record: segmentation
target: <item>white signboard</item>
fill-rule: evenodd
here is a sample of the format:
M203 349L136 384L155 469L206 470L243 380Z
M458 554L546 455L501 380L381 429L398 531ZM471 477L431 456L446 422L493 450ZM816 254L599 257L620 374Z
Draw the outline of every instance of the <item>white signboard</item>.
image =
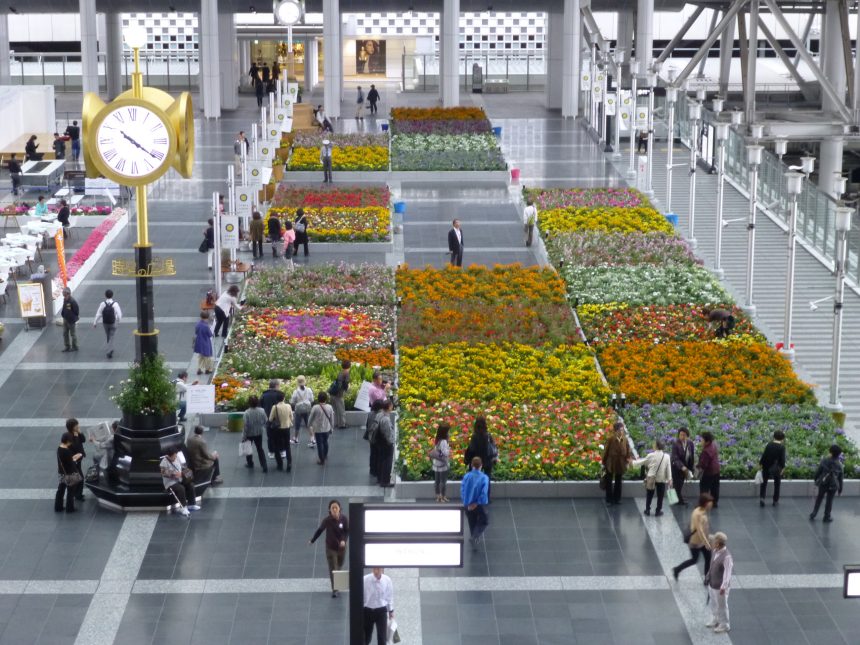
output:
M858 569L857 565L846 565L844 568L844 573L843 598L856 598L860 597L860 569Z
M19 306L22 318L44 317L47 315L42 283L18 283L17 288L19 302Z
M287 107L276 108L273 115L273 122L277 124L277 123L281 123L286 120L293 117L293 108L291 104Z
M636 107L635 116L636 114L636 128L639 130L647 130L648 126L648 107Z
M248 185L252 187L260 188L264 182L263 181L263 164L259 161L247 161Z
M220 217L222 249L239 249L239 220L237 216L227 215L223 215Z
M283 94L284 107L295 104L298 100L298 96L299 84L294 82L286 84L286 88Z
M262 141L258 142L258 158L261 160L264 167L271 167L273 158L275 153L274 150L274 146L271 145L267 139Z
M371 383L366 381L361 383L354 405L355 409L367 412L370 412L370 405L369 396Z
M202 385L188 385L186 392L186 413L207 414L215 412L215 386L211 384L204 384Z
M393 508L389 509L369 508L364 510L365 528L365 534L410 534L414 533L433 534L461 534L463 530L463 514L459 505L454 507L424 508Z
M596 82L592 89L592 102L596 104L603 102L603 88L602 83Z
M580 83L580 91L588 91L591 83L591 74L588 72L581 72Z
M450 542L383 542L366 544L364 550L365 567L462 567L462 542L458 541Z
M636 176L636 185L637 189L643 192L648 189L647 182L647 155L640 155L637 157Z
M616 113L616 103L617 99L615 93L607 93L605 100L605 107L607 116L614 116Z
M236 214L240 217L250 217L252 213L253 189L247 186L237 186L235 190L236 200Z
M270 124L267 128L263 130L263 134L265 138L272 139L280 139L281 133L281 128L280 124Z

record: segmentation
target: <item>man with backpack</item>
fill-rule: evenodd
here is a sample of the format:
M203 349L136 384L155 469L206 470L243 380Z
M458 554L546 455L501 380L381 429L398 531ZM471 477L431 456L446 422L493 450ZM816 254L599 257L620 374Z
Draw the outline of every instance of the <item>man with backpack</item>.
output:
M113 291L109 289L105 293L105 300L101 302L97 310L92 327L96 327L100 321L103 325L106 337L106 356L109 360L114 354L113 341L117 327L122 317L122 312L118 303L113 300Z
M808 519L814 521L822 501L826 497L823 522L828 523L833 521L831 514L834 497L837 493L841 496L843 488L843 480L844 474L843 467L839 459L842 452L840 445L834 444L829 447L829 456L822 460L814 476L814 481L818 490L813 510Z

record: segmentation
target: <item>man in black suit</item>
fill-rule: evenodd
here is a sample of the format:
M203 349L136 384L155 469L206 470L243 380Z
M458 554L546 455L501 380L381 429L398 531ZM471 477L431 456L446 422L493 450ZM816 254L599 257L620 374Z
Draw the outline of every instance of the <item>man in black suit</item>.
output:
M463 236L459 220L456 219L452 221L453 227L448 233L448 244L451 255L451 264L455 266L462 266L463 254L464 247Z

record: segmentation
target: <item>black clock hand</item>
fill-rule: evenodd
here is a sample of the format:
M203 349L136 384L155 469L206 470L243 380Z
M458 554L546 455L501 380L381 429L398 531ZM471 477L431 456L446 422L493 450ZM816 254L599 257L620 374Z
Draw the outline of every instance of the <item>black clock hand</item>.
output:
M144 147L135 140L128 135L123 131L120 131L124 138L125 138L135 146L142 150L146 152L148 152Z

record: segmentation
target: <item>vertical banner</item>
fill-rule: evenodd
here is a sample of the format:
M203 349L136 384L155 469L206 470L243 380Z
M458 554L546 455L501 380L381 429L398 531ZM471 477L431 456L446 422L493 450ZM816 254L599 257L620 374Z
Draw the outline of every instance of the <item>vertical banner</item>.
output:
M274 148L271 144L269 139L263 139L257 143L258 151L258 157L261 161L263 167L271 167L274 154Z
M250 218L252 211L252 203L254 190L248 186L238 186L235 188L236 202L236 215L243 218Z
M262 187L262 170L263 166L261 161L249 161L246 163L248 171L248 185L258 188Z
M637 130L648 130L648 108L643 106L640 107L637 107L635 112L636 126Z
M591 84L591 76L590 72L582 71L580 77L580 91L588 91Z
M616 102L617 98L615 93L607 93L605 100L605 104L606 112L607 116L614 116L616 113Z
M294 82L290 82L286 84L286 91L283 96L283 106L292 109L292 105L297 102L298 96L299 84Z
M61 226L54 237L58 263L58 273L62 280L63 287L67 287L67 273L65 257L64 240L64 231Z
M239 248L239 224L238 217L233 215L222 215L220 218L220 223L222 248L234 250Z
M620 119L619 122L622 131L627 131L630 129L633 104L630 90L620 90L618 94L619 95L618 106Z

